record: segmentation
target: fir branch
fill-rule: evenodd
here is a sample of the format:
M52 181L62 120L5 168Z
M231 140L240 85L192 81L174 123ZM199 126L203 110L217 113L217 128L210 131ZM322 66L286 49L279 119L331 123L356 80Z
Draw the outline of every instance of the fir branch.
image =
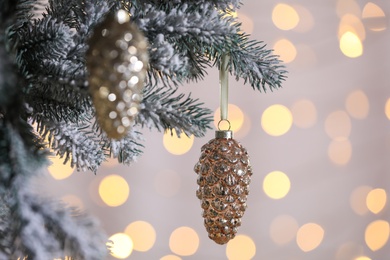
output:
M197 137L204 136L205 131L210 128L209 124L213 120L209 109L201 107L204 103L198 103L198 99L192 99L190 95L185 98L185 94L180 94L175 97L171 97L176 93L177 89L171 89L167 90L161 89L151 88L145 92L140 112L137 118L137 122L144 127L145 126L149 128L156 127L159 131L164 130L170 130L175 129L179 136L182 130L188 136L192 134Z
M101 140L95 136L88 122L84 123L74 123L62 121L56 123L50 120L40 119L42 121L38 121L38 125L39 131L42 137L47 139L51 148L62 158L64 157L64 163L70 160L71 166L84 171L88 169L92 171L96 172L101 163L105 160L106 155L104 150L102 149Z

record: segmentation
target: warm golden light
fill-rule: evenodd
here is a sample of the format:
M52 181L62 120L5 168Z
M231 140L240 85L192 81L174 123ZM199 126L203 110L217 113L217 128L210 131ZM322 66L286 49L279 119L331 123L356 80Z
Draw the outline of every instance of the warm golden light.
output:
M238 21L241 22L241 30L247 34L252 34L252 33L254 29L254 23L252 18L246 15L240 11L238 14Z
M293 118L291 113L289 109L282 105L277 104L269 107L263 112L261 120L261 125L264 131L268 134L272 136L280 136L288 132L292 126Z
M128 235L132 240L133 242L133 246L134 250L138 251L145 252L149 250L153 247L154 244L156 239L156 234L155 230L151 224L145 221L136 221L134 222L133 222L127 226L124 233Z
M64 158L61 159L59 156L49 156L49 160L53 163L48 167L48 170L50 174L54 179L58 180L62 180L67 178L73 174L74 170L70 165L70 161L69 160L66 164L62 163L64 162Z
M363 250L364 251L362 246L357 244L353 242L346 242L339 247L336 253L336 255L335 260L339 260L354 259L359 256L363 254Z
M181 178L179 174L178 173L171 170L165 170L160 172L155 176L154 183L154 187L157 193L162 196L169 198L173 197L174 196L179 192L181 185Z
M173 231L170 237L169 242L169 246L172 252L178 255L183 256L189 256L194 254L198 250L199 244L199 237L196 231L192 228L183 226L178 228Z
M351 116L357 119L364 119L368 116L369 110L369 102L368 98L365 93L361 90L357 90L350 93L347 98L345 104L346 109L350 116Z
M303 128L307 128L311 127L316 123L317 119L317 111L315 106L313 102L309 100L305 99L300 99L293 103L292 107L291 105L291 110L293 117L294 124L298 127Z
M295 9L291 6L286 4L277 4L274 8L272 14L272 20L275 26L280 29L283 30L290 30L294 28L298 25L300 19L298 14Z
M83 209L84 207L84 205L81 199L78 197L74 195L69 194L62 197L61 198L62 201L71 207L75 207L79 209Z
M115 207L119 206L123 204L127 201L129 194L130 190L128 184L124 178L118 175L109 175L102 179L99 185L99 194L104 203L111 207Z
M359 186L352 191L350 198L350 203L351 207L355 213L362 216L369 212L366 202L366 198L369 193L372 189L372 187L368 186Z
M386 221L382 220L378 220L373 222L368 225L365 231L365 240L367 245L372 251L376 251L380 249L384 246L385 246L388 241L390 232L389 223Z
M315 223L308 223L300 227L297 233L296 241L299 247L302 251L307 252L311 251L317 248L321 243L324 237L324 232L323 228L319 225Z
M342 18L339 24L338 37L339 41L343 35L348 32L352 32L354 34L358 37L360 41L364 41L366 37L366 33L365 28L362 22L359 18L360 17L350 14L345 14Z
M163 137L163 144L166 150L172 154L177 155L181 155L187 153L192 147L194 141L194 137L192 134L190 137L186 136L183 132L180 135L180 139L177 135L175 129L173 129L173 134L172 136L170 131L166 132Z
M237 235L235 238L229 241L226 247L226 254L229 260L248 260L253 259L256 253L256 246L252 239L248 236L244 235Z
M386 17L384 12L381 7L371 2L368 2L364 7L362 13L362 17L367 27L368 28L373 31L381 31L385 30L387 26Z
M377 214L381 212L384 208L386 204L387 200L387 195L385 190L383 189L373 189L367 194L366 201L367 207L372 213Z
M386 103L385 106L385 112L386 116L390 121L390 98L389 98Z
M366 256L361 256L354 259L355 260L370 260L372 259Z
M263 184L263 189L267 196L268 196L273 199L280 199L285 197L288 193L290 189L291 184L288 176L284 173L280 171L273 171L268 174L264 179Z
M273 49L275 54L280 56L280 59L285 63L289 63L293 61L296 57L297 56L297 52L296 48L292 42L286 39L283 39L279 40L274 44Z
M349 116L345 111L340 110L336 111L335 111L328 115L325 121L325 130L329 137L335 140L344 140L348 138L351 132L352 124L351 125L351 120Z
M107 240L112 241L112 243L108 242L107 245L111 246L110 251L111 255L119 259L125 259L130 256L133 250L133 243L130 237L127 235L123 233L117 233L113 235Z
M159 259L162 260L179 260L183 259L175 255L167 255Z
M357 35L352 32L348 31L341 36L340 43L340 49L344 55L350 58L355 58L361 56L363 53L363 46L361 41Z
M347 139L343 139L345 140L333 140L330 144L328 148L328 155L331 161L337 165L344 165L348 164L352 156L352 147L351 142Z
M281 215L277 217L271 222L270 229L270 236L274 243L278 244L279 245L283 245L287 244L293 240L295 238L297 231L299 227L297 222L292 216L286 215Z
M293 7L297 13L299 17L299 22L296 27L292 29L293 31L301 33L305 33L311 30L314 26L314 18L310 11L305 7L306 6L294 4Z
M234 133L238 132L241 128L244 122L244 114L241 109L237 106L233 104L228 104L228 121L229 119L231 129ZM220 108L219 108L215 111L214 116L214 123L217 130L218 128L218 124L220 120ZM228 128L228 124L222 124L225 122L221 122L220 126L221 130L227 130Z

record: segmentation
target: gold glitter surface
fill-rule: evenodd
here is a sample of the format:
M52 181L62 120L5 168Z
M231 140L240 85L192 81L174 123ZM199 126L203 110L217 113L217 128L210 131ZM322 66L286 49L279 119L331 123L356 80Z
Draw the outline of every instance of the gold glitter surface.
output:
M118 15L109 15L103 22L94 29L93 35L89 41L90 48L87 53L87 66L89 74L89 88L95 109L98 122L108 137L118 139L123 138L134 123L135 118L138 114L139 110L139 106L142 100L142 95L147 69L148 60L147 43L146 39L136 26L129 21L125 22L122 21L118 22Z

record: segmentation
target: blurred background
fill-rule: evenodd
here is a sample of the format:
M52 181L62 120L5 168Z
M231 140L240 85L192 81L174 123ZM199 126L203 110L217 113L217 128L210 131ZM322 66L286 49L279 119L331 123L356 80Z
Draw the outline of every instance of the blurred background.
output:
M214 137L214 131L210 130L204 138L172 137L168 134L144 129L145 143L144 154L132 166L123 166L112 160L106 161L95 176L92 172L75 172L54 158L46 180L39 180L45 194L55 196L96 216L107 234L116 243L113 259L158 259L162 260L201 259L334 260L390 260L389 224L390 210L388 199L390 192L390 54L390 0L361 1L349 0L312 1L308 0L262 1L247 1L236 14L242 23L242 29L254 39L261 40L284 60L289 75L281 90L261 94L239 80L230 77L229 116L236 139L248 150L254 172L251 183L247 209L236 238L223 246L216 244L208 238L201 215L200 203L195 194L197 177L193 168L199 158L201 146ZM180 90L197 98L214 111L218 122L219 93L218 70L211 67L204 81L182 86Z

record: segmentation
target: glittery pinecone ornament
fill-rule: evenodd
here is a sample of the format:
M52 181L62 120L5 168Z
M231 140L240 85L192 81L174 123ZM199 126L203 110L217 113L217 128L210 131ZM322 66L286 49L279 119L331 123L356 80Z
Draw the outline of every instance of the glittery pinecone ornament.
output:
M129 15L125 10L120 10L115 14L111 14L106 17L104 21L95 28L92 36L89 41L89 48L87 55L86 63L89 74L89 89L96 112L97 120L104 132L111 138L120 139L125 136L134 123L134 120L140 110L139 105L142 100L142 96L147 69L148 62L147 41L143 35L134 24L129 21Z
M230 239L234 238L238 228L241 224L241 219L247 207L246 203L249 192L249 184L251 180L252 170L246 149L238 142L232 138L232 131L216 131L216 138L211 140L202 147L199 162L195 165L194 169L198 176L197 182L199 186L196 193L201 202L201 206L203 210L204 224L209 235L209 238L220 244L226 244Z

